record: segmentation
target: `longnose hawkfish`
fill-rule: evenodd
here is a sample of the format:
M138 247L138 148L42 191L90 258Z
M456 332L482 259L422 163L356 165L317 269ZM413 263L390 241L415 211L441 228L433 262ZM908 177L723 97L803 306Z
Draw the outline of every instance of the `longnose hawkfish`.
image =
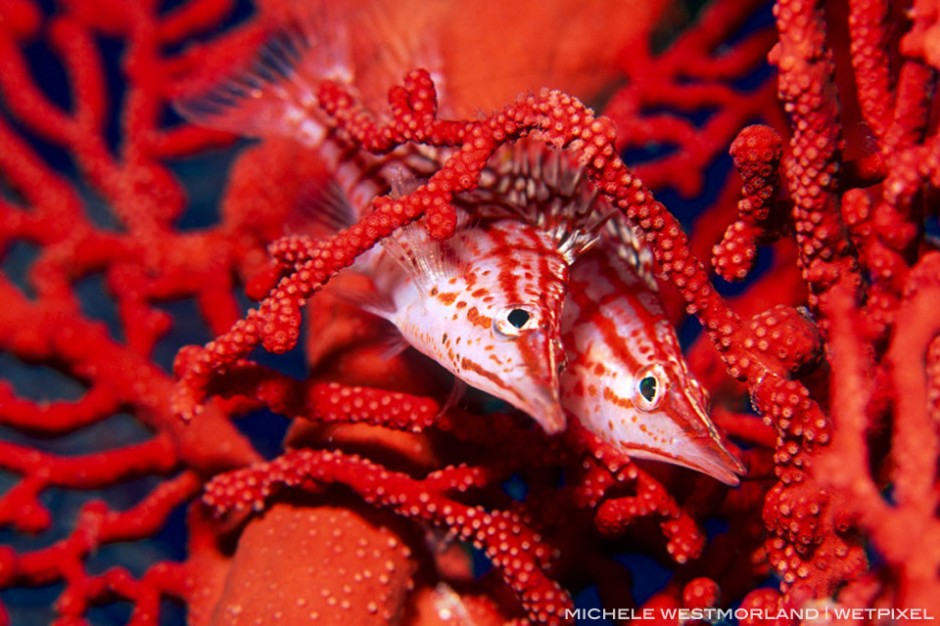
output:
M520 143L489 167L480 190L471 195L481 213L505 211L526 215L528 221L542 223L546 229L551 224L564 224L558 213L574 212L574 220L605 222L607 231L593 240L591 249L581 248L571 268L562 315L562 340L566 353L566 365L560 376L562 409L589 430L631 457L661 461L695 469L728 484L737 484L744 467L731 453L709 417L707 393L687 368L677 336L660 303L650 254L623 219L615 216L606 201L581 180L581 170L563 155L535 143Z
M367 256L352 268L371 276L375 290L361 297L337 287L333 291L358 302L368 310L392 322L409 344L437 361L469 385L485 391L528 413L550 434L565 429L565 417L560 404L558 373L564 363L565 354L560 339L560 316L569 269L554 240L543 231L516 219L483 219L461 225L453 237L444 242L432 241L423 228L413 224L383 241L382 251Z
M355 268L374 277L375 293L346 293L370 310L393 322L410 344L439 362L461 379L527 412L550 434L564 429L566 412L629 455L689 466L732 484L743 468L725 447L707 416L705 394L684 365L677 341L640 266L596 250L586 254L607 214L571 158L538 143L523 142L496 153L485 171L478 189L454 199L467 218L449 242L431 241L422 229L411 225L383 242L383 248L366 254ZM339 80L358 88L375 86L357 79L362 70L348 26L351 11L362 12L367 3L350 3L351 9L333 8L330 3L309 2L303 16L294 12L268 39L253 62L179 101L178 110L193 122L252 136L291 136L319 150L354 216L370 209L372 197L390 192L397 178L419 181L434 171L446 154L413 145L379 157L352 151L316 111L315 86L322 80ZM397 54L366 52L373 73L394 77L415 65L435 69L441 64L424 42L408 40L391 47ZM375 15L362 23L376 25ZM571 271L575 282L566 286Z
M332 290L393 323L407 342L445 367L461 380L506 401L530 415L549 433L561 432L567 423L560 403L558 374L566 356L561 344L560 317L571 263L593 243L605 217L595 214L595 194L582 185L572 158L560 153L546 159L525 143L497 152L478 191L454 198L463 223L448 242L432 241L418 225L405 227L382 242L382 249L366 252L353 269L372 277L375 288L370 294L335 286ZM439 166L447 153L410 145L380 157L354 150L316 110L314 93L320 80L342 80L356 88L354 64L344 23L329 33L323 29L336 23L334 9L312 2L303 14L293 14L269 38L249 64L238 68L176 102L179 112L195 123L255 136L292 136L318 150L333 175L338 193L322 194L323 206L306 209L309 216L348 225L371 208L372 198L417 184Z
M612 218L601 244L580 258L573 267L561 325L569 362L561 377L563 405L583 426L631 457L662 461L698 470L728 484L736 485L745 468L728 450L708 415L708 399L705 390L688 370L676 335L661 306L648 254L624 222Z
M608 204L580 179L581 170L563 156L535 143L518 145L489 168L480 189L472 195L478 212L505 211L528 214L527 221L564 224L557 214L571 211L605 221L607 228L592 249L580 251L571 268L562 315L562 341L566 351L566 364L560 376L562 407L590 431L631 457L662 461L695 469L732 485L745 470L727 448L708 415L708 395L686 366L677 336L661 306L650 254L622 218L614 217Z

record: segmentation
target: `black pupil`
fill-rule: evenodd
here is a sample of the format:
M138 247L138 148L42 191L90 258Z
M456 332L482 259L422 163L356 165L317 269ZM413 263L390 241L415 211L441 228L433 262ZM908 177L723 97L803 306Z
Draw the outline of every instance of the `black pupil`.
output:
M513 309L508 315L507 319L511 325L520 330L528 321L530 317L529 313L522 309Z
M640 381L639 388L640 393L648 402L652 402L656 395L657 386L657 382L655 378L651 376L647 376Z

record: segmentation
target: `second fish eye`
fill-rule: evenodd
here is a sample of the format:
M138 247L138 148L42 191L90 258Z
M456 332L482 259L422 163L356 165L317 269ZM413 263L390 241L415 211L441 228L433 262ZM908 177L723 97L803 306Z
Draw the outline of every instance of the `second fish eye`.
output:
M656 396L658 384L655 377L651 376L647 376L640 380L638 388L639 391L646 401L652 403Z
M635 406L642 411L652 411L659 407L665 397L666 387L668 383L664 370L659 365L652 365L643 368L638 374L636 380L636 389Z

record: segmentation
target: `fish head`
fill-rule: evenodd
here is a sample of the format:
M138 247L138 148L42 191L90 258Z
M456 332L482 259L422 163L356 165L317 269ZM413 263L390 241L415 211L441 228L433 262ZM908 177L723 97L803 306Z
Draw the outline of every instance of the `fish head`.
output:
M741 463L726 447L709 416L708 396L701 384L688 371L683 361L672 359L654 359L642 366L630 377L620 382L612 395L625 400L626 413L619 422L630 427L614 428L615 441L629 456L666 462L700 471L726 484L737 485L745 469Z
M560 400L559 373L565 364L565 354L557 328L557 323L542 302L533 301L522 303L513 303L493 311L490 333L486 345L492 346L486 358L495 368L503 382L512 389L506 400L535 419L547 433L552 434L562 431L566 423Z
M655 282L650 274L638 241L624 243L624 254L600 247L590 251L573 266L563 318L563 332L570 363L562 375L563 404L566 409L586 429L631 457L649 459L692 468L728 484L736 484L744 469L739 461L731 454L710 419L708 394L688 369L674 327L663 310ZM630 238L629 229L624 229L624 237Z
M559 371L565 362L559 324L569 267L550 234L516 219L472 220L464 219L454 236L446 241L431 240L424 228L413 223L383 242L384 254L394 262L378 262L372 273L393 301L384 314L397 326L407 342L445 367L462 381L507 402L530 415L550 435L564 430L566 422L560 400Z
M443 321L446 338L440 342L445 352L439 360L451 362L450 369L465 382L507 402L531 416L548 434L564 431L566 421L560 400L559 373L565 364L565 353L560 336L559 322L567 270L563 260L547 257L545 251L514 246L506 248L478 249L479 253L468 260L459 278L451 278L437 289L430 291L433 310L428 316Z

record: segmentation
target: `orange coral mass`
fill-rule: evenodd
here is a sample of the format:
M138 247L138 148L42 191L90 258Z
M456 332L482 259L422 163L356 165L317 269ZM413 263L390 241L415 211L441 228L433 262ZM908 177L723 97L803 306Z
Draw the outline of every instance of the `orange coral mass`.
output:
M271 507L260 517L250 522L242 535L226 579L225 586L211 619L210 626L260 624L342 623L347 626L397 623L398 613L411 586L414 569L410 550L395 533L383 526L377 526L350 509L325 506L305 509L281 502Z

